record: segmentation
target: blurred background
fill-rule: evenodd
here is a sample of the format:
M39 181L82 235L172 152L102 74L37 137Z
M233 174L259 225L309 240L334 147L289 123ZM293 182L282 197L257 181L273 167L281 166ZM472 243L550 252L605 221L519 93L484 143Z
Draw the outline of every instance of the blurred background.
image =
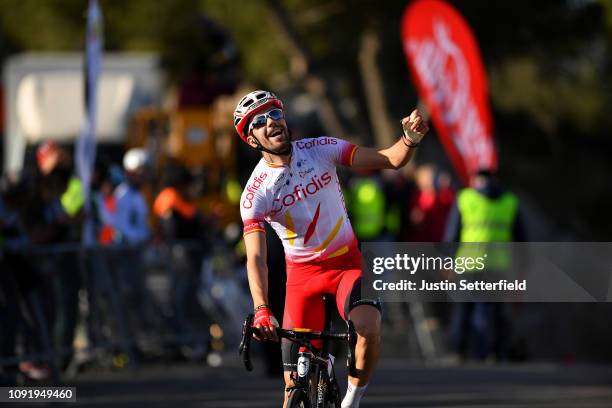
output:
M142 391L164 382L164 367L192 384L191 391L220 385L206 376L218 369L229 382L250 382L235 355L243 319L252 307L247 285L238 201L259 154L238 139L232 123L233 108L244 94L255 89L270 89L282 98L294 139L330 135L368 146L386 146L400 135L399 120L418 106L427 113L429 108L417 91L405 56L399 29L408 1L287 0L283 1L145 0L98 0L100 19L88 36L102 42L101 67L93 106L85 58L87 0L3 0L0 4L0 63L4 71L0 85L0 166L2 170L0 210L0 377L5 384L78 384L93 395L98 386L109 396L135 373L155 375L154 382L142 381ZM519 204L514 241L607 241L610 229L612 128L612 1L601 0L489 2L472 0L450 2L473 30L486 72L497 162L496 188L513 193ZM382 378L397 378L394 370L423 379L424 390L443 373L458 376L465 364L483 364L463 378L504 386L514 381L533 384L532 378L546 378L544 385L579 384L597 387L611 372L584 368L612 363L610 304L507 304L494 313L441 304L389 304L384 319ZM428 241L456 240L456 197L465 186L433 126L412 162L400 171L359 174L339 169L353 226L361 241ZM280 243L268 230L272 308L282 317L285 260ZM487 371L508 363L522 363L521 367L581 367L559 380L557 370L512 372L512 379ZM280 378L279 350L267 344L260 364L272 379ZM85 140L95 135L95 155L82 152L78 140ZM484 330L468 323L471 317L490 319ZM597 398L612 402L612 389L601 387ZM216 407L227 396L200 396ZM371 406L407 406L408 402L379 402ZM404 395L401 381L390 391ZM103 387L96 381L101 377L113 379Z

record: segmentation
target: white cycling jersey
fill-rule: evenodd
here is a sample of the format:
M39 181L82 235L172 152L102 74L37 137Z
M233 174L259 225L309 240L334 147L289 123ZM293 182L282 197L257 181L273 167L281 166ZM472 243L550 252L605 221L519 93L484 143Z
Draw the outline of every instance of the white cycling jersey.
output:
M355 238L347 213L336 169L337 165L351 166L357 146L343 140L330 137L321 137L293 141L290 165L281 165L269 163L262 158L252 173L242 194L240 204L241 214L244 225L244 235L259 231L264 231L263 221L268 222L279 236L283 244L287 261L299 263L307 262L317 259L329 259L347 253L356 242Z

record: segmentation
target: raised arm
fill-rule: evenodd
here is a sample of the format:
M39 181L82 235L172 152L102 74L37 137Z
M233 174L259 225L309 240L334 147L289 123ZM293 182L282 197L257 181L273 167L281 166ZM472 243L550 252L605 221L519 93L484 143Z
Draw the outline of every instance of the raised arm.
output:
M404 117L401 122L405 131L401 138L396 143L389 147L384 149L360 147L356 150L352 165L353 168L362 169L399 169L409 162L416 148L425 134L428 132L429 128L418 110L414 110L409 117Z

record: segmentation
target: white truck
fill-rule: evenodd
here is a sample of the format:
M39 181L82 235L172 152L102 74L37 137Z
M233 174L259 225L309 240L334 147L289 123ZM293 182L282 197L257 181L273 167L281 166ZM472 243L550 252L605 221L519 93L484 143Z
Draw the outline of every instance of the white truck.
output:
M79 53L27 53L13 56L5 63L3 72L6 126L4 137L4 172L16 173L22 169L27 147L48 140L64 143L72 143L81 132L85 121L85 107L83 55ZM104 53L102 71L99 82L96 136L98 143L124 145L127 137L128 120L133 112L147 106L160 106L163 94L162 78L157 57L151 54L122 54Z

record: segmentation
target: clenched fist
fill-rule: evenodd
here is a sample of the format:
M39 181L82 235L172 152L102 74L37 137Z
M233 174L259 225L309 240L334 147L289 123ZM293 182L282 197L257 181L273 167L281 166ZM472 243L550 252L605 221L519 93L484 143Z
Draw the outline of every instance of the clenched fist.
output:
M429 127L419 111L416 108L410 115L409 117L406 117L401 120L405 141L409 145L418 145L425 134L429 131Z

